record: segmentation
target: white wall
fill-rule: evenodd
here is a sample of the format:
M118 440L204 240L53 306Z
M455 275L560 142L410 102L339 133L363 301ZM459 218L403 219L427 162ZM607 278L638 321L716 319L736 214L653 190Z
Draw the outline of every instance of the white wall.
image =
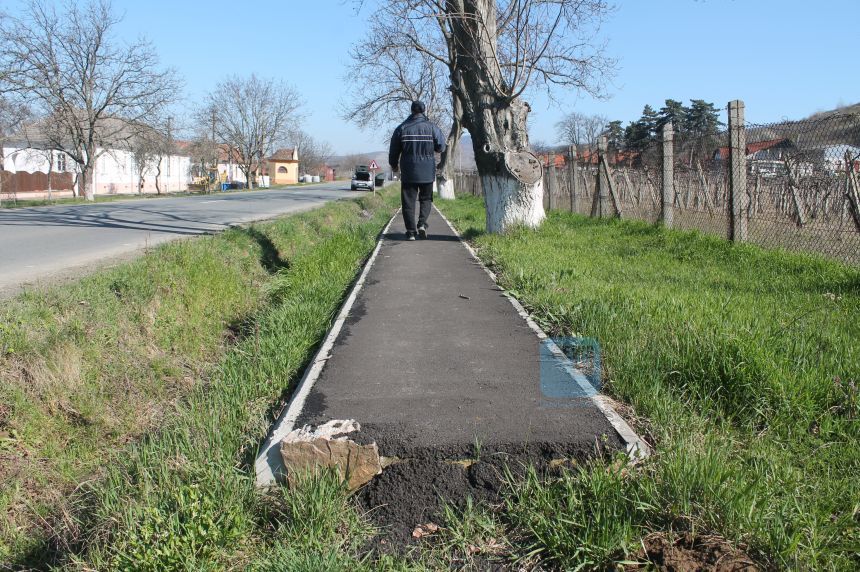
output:
M227 182L239 182L246 183L247 180L243 172L238 165L239 164L233 163L219 162L217 167L218 171L219 180L222 173L227 173Z
M93 179L88 183L95 185L96 195L111 194L129 194L138 192L139 174L131 153L124 150L112 150L101 154L96 161ZM50 165L47 152L33 149L4 145L4 169L13 173L21 171L47 173ZM160 182L161 192L187 191L190 178L191 158L185 155L174 155L162 159ZM155 176L156 169L150 169L144 180L143 193L156 193ZM65 172L76 172L76 165L71 159L65 158ZM63 154L55 151L53 168L54 172L61 172L58 156Z

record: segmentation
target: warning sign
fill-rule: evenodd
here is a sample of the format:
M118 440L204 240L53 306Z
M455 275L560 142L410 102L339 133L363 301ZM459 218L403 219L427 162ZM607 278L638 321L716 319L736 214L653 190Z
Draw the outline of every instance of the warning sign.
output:
M377 170L380 168L379 167L377 163L375 160L372 160L368 168L373 171L373 170Z

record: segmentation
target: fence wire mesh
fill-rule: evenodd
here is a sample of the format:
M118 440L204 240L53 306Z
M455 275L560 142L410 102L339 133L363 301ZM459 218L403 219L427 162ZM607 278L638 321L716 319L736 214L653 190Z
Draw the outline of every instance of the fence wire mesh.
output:
M795 122L746 126L746 149L748 240L764 246L814 252L842 259L852 263L860 263L860 214L858 207L858 173L860 169L860 115L850 114Z
M592 216L617 216L654 223L664 219L664 201L672 207L666 224L676 229L700 231L729 239L744 240L767 247L820 254L854 264L860 263L860 114L838 114L809 120L768 124L747 124L738 130L745 141L743 153L737 153L734 172L730 155L731 139L729 130L702 136L675 133L673 144L666 145L658 139L639 151L579 149L542 157L545 166L544 207ZM455 180L455 191L481 197L480 179L476 173L459 173ZM670 153L672 184L664 186L664 154ZM736 187L742 193L735 202L733 194Z
M684 230L696 230L730 239L731 225L731 201L728 162L718 159L714 150L728 147L728 133L723 131L718 133L705 136L692 136L684 134L676 134L674 138L673 155L673 215L672 228Z

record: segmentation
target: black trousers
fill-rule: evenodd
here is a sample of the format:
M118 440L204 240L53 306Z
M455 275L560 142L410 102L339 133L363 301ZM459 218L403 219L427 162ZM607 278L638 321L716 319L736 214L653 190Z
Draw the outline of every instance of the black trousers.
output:
M417 232L417 226L426 225L432 208L433 192L433 182L429 183L402 183L401 199L404 223L407 231L412 233ZM419 214L417 224L415 218L415 209L416 197L420 204Z

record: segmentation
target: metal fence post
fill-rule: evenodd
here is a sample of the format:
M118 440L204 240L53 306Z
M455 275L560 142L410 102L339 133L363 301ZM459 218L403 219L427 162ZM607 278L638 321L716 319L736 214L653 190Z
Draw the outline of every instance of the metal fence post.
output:
M569 168L570 185L569 189L570 197L570 208L571 212L578 212L577 197L578 199L577 187L576 146L569 146L569 163L568 170Z
M730 139L730 161L729 186L731 206L730 223L730 238L734 241L744 241L748 240L747 181L746 138L744 113L745 107L742 100L732 100L728 106L728 123Z
M674 134L672 122L667 122L662 128L662 188L661 211L660 220L665 227L672 228L673 224L674 206Z

